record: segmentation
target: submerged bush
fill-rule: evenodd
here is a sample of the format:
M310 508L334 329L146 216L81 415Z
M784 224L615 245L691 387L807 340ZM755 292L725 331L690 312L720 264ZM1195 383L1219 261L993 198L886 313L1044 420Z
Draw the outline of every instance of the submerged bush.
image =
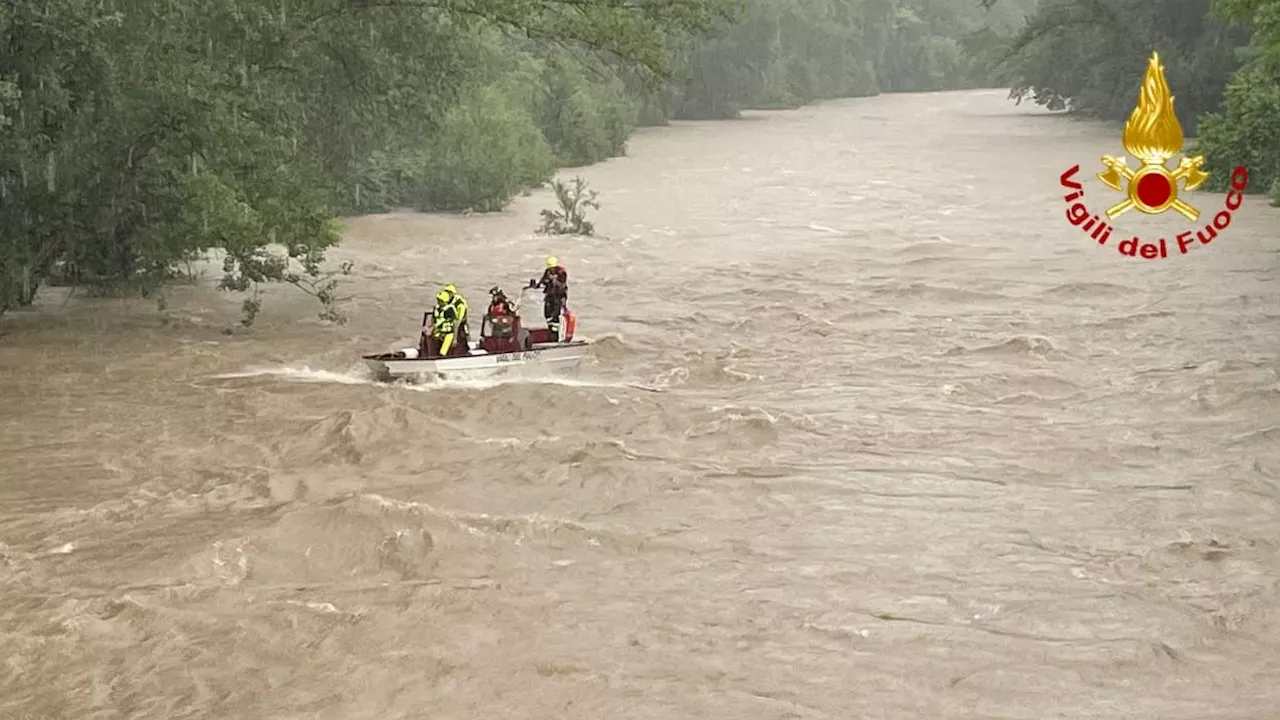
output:
M555 179L551 184L559 206L557 210L544 209L541 213L543 220L539 232L544 234L589 236L594 234L594 225L586 219L585 212L587 208L599 210L599 205L596 201L597 191L587 189L585 181L580 177L575 177L571 186Z

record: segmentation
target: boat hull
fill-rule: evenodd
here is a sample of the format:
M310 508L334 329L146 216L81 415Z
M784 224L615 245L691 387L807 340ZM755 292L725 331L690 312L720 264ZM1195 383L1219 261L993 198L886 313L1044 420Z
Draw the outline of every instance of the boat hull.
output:
M399 353L389 353L363 356L364 361L376 375L385 378L402 378L424 376L466 376L487 375L521 367L536 366L555 368L571 368L580 363L588 355L589 343L585 341L574 341L566 343L548 343L535 345L529 350L504 353L487 353L474 342L470 355L435 359L408 358Z

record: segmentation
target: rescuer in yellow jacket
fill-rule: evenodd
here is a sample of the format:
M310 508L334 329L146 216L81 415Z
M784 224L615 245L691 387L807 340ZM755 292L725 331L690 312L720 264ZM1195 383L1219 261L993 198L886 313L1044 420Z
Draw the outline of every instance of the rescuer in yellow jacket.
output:
M433 312L432 337L439 342L439 352L442 357L447 356L456 344L468 351L467 322L468 307L465 299L457 290L455 284L449 283L436 296L436 305Z

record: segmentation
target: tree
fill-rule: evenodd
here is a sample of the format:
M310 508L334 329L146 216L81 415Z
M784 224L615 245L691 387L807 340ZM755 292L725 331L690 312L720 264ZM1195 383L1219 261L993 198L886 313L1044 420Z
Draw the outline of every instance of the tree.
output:
M1241 54L1245 59L1245 65L1233 78L1227 87L1222 110L1203 117L1197 151L1205 156L1207 168L1215 174L1210 178L1211 187L1225 189L1233 167L1244 164L1250 173L1250 190L1270 193L1274 204L1280 204L1280 0L1217 0L1213 10L1222 19L1249 22L1253 32L1251 43Z
M1259 192L1273 187L1280 196L1280 58L1280 0L1201 0L1172 4L1148 0L1045 0L1013 43L1005 59L1015 80L1010 96L1019 101L1028 99L1052 109L1068 109L1108 120L1123 120L1132 109L1149 52L1157 50L1176 95L1179 120L1188 135L1198 135L1195 151L1206 158L1206 167L1212 174L1206 188L1223 189L1236 165L1244 164L1251 171L1250 191ZM993 6L997 0L981 0L984 5Z
M284 0L267 4L217 0L76 3L69 0L11 0L0 13L4 76L0 82L0 114L6 129L0 146L0 311L29 303L55 262L67 261L82 274L145 290L168 278L174 263L216 250L226 255L227 289L287 278L282 258L290 257L312 268L338 237L333 221L342 207L361 203L362 175L373 153L442 127L464 91L480 89L468 79L468 53L483 45L476 38L497 32L520 34L552 45L582 47L632 63L658 78L669 75L664 44L669 34L696 32L733 15L733 0L438 0L414 1Z

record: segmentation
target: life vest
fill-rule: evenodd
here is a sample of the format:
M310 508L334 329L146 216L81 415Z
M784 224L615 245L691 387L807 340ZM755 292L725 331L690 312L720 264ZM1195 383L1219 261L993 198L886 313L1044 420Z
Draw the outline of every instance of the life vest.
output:
M545 294L559 296L561 299L567 297L567 272L563 266L557 265L545 270L540 284L543 286Z
M456 321L460 324L466 321L468 311L468 307L465 299L459 294L455 294L448 305L454 309Z
M438 304L435 309L433 315L432 332L438 335L453 332L457 318L456 308L450 303L445 304Z
M442 302L438 301L434 311L433 331L438 334L445 334L453 332L465 323L468 309L465 300L459 293L451 293L448 300Z
M546 269L542 277L542 284L549 286L553 281L558 281L567 285L567 272L563 266L558 265Z

